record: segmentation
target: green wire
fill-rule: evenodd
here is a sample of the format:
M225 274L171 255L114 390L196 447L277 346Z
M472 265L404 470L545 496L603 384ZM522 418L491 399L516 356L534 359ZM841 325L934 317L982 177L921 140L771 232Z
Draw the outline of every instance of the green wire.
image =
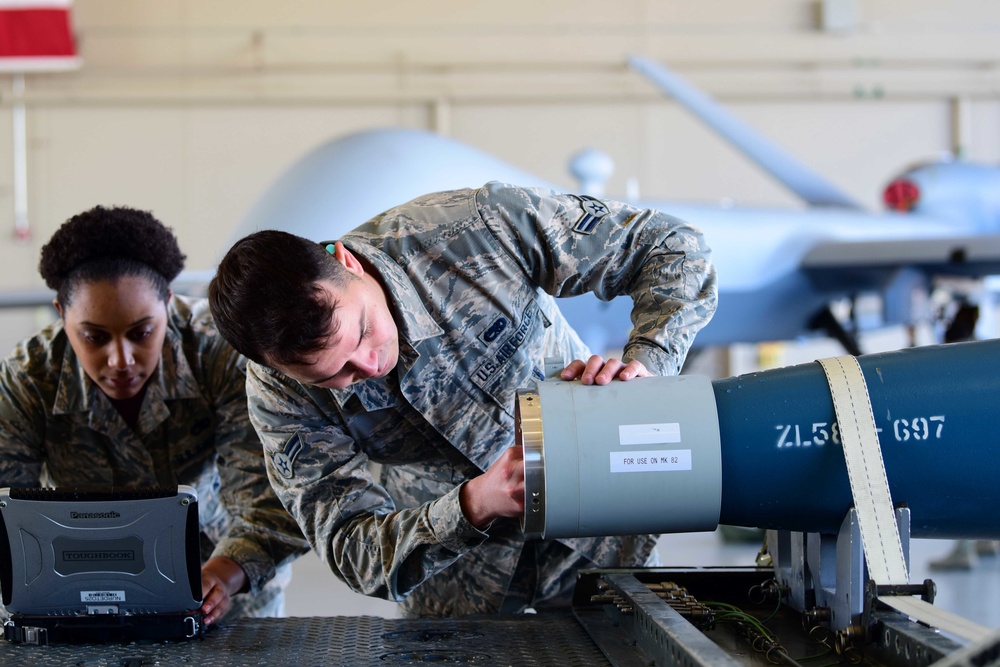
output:
M727 613L717 614L716 622L734 620L746 623L754 627L763 636L777 643L777 639L775 635L762 624L760 620L737 607L728 603L717 602L713 601L702 602L703 604L711 608L724 609Z
M765 618L762 622L765 623L769 622L776 615L780 609L782 600L781 593L781 586L775 586L777 593L777 604L775 608L769 616Z
M780 588L778 594L778 605L767 618L762 621L733 604L715 601L704 601L702 604L717 611L715 621L717 623L733 622L737 623L741 622L751 626L766 639L772 642L775 647L784 650L776 635L764 625L776 615L780 609L781 599ZM821 659L828 656L833 651L830 647L824 652L796 659L788 658L797 662ZM833 667L841 662L833 662L817 667Z
M832 649L829 649L821 653L803 657L795 659L800 662L802 662L820 659L825 657L829 655L832 651Z

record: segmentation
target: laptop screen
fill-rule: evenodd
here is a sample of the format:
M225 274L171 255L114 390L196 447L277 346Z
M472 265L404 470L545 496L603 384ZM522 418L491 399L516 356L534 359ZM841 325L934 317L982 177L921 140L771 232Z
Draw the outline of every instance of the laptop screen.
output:
M197 494L191 486L108 493L53 489L0 488L0 586L3 604L9 612L25 615L142 615L185 612L197 609L201 603L201 588Z

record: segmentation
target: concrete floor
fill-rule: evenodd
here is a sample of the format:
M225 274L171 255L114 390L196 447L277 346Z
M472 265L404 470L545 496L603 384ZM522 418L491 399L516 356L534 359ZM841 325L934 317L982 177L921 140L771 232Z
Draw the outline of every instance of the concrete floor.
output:
M981 557L974 569L965 571L930 570L930 561L947 554L953 544L949 541L920 539L912 541L910 553L910 581L916 584L930 578L937 584L936 606L991 628L1000 627L1000 556ZM397 618L396 605L390 602L361 596L349 590L311 553L295 562L293 580L287 596L287 613L291 616L371 615L389 618ZM664 535L659 542L659 549L664 566L747 566L753 564L759 545L754 543L727 542L717 532Z

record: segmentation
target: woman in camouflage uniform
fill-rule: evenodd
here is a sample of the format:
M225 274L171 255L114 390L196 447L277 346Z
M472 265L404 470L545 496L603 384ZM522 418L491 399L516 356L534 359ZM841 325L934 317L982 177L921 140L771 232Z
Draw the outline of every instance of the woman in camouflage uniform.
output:
M208 624L222 617L282 615L284 590L290 578L290 562L309 547L274 495L266 477L260 444L248 420L245 387L245 361L218 334L205 300L172 295L169 284L183 268L184 258L172 233L149 213L132 209L97 207L68 219L41 250L40 272L47 285L57 293L54 303L61 319L21 343L0 366L0 486L25 487L51 486L121 490L150 486L186 484L197 488L202 532L204 614Z

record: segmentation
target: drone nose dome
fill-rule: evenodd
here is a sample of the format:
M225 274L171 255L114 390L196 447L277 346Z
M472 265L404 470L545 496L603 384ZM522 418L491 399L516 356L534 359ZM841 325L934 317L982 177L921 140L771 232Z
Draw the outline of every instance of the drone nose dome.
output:
M613 159L605 152L592 148L585 148L572 156L569 166L570 172L578 180L582 194L600 197L605 194L605 185L614 173L615 167Z

